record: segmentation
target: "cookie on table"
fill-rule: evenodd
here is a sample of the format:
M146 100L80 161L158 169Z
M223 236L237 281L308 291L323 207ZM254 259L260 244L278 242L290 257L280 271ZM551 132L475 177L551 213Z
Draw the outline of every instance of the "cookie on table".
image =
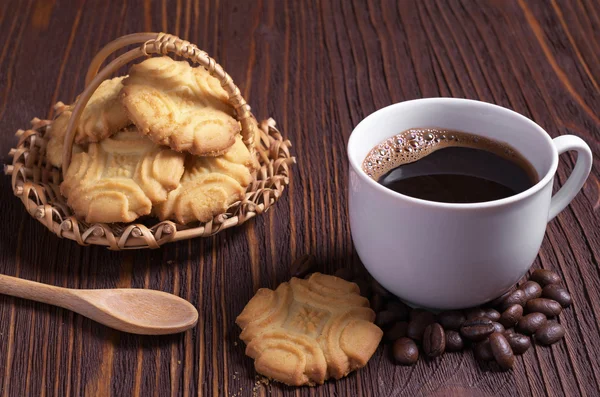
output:
M200 157L188 155L185 167L185 172L178 187L169 193L166 201L155 206L154 213L160 220L171 219L183 224L194 221L207 222L217 215L225 212L230 205L244 198L247 186L253 181L253 174L258 165L254 155L247 148L238 134L233 146L222 155L215 157Z
M207 70L202 67L191 67L187 61L175 61L169 57L163 56L148 59L132 67L128 78L124 80L121 100L134 124L155 143L168 146L177 151L185 151L198 156L217 156L222 154L235 143L235 138L242 128L234 117L234 110L227 102L228 96L217 79L211 76Z
M82 112L77 128L74 141L76 145L84 145L89 143L98 142L116 133L130 124L127 114L119 99L120 92L123 87L122 82L125 77L118 77L103 81L93 94ZM47 130L48 139L46 149L47 158L52 165L58 167L62 166L62 154L66 130L74 105L59 105L57 109L59 113Z
M321 384L330 377L340 379L354 370L364 367L377 348L383 333L374 323L375 313L369 307L369 301L360 295L358 285L333 276L314 273L307 280L295 278L278 286L276 290L260 289L235 320L242 330L240 337L246 344L246 354L255 360L255 367L258 372L272 379L293 386Z
M130 127L98 143L90 144L87 150L74 155L71 163L60 188L68 203L77 216L89 223L98 222L130 222L141 216L150 214L153 205L165 201L169 192L178 186L184 171L184 155L167 148L155 144L137 131L136 127Z

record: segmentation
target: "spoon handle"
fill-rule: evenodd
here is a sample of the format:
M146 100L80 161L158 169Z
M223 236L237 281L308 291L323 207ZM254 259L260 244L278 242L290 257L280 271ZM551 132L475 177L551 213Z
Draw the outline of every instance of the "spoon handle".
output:
M62 307L71 310L73 301L79 298L68 289L14 277L5 275L0 275L0 293L21 298L27 299Z

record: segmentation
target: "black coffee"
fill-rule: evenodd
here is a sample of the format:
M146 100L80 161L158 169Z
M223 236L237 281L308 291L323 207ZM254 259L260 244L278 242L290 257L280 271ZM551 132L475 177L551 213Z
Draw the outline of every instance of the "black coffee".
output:
M471 134L460 132L429 128L407 130L383 142L371 150L363 162L363 169L369 176L388 188L402 194L430 201L454 203L470 203L483 202L501 199L523 192L538 182L538 177L533 167L521 154L506 144Z

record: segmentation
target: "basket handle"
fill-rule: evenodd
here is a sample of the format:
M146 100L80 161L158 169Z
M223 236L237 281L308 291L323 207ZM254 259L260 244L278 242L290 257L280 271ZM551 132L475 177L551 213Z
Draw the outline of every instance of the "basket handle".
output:
M163 33L136 33L121 37L107 44L94 58L91 63L86 76L86 87L77 100L67 127L63 150L62 169L65 176L71 161L72 151L76 129L82 113L89 100L100 84L121 67L137 58L154 54L166 55L172 53L183 57L206 68L213 77L217 78L228 95L228 102L236 110L236 118L241 124L242 138L247 147L252 147L257 126L248 104L242 96L238 87L234 84L232 79L215 60L195 45L176 36ZM100 70L101 65L109 55L126 46L141 43L141 46L122 54Z

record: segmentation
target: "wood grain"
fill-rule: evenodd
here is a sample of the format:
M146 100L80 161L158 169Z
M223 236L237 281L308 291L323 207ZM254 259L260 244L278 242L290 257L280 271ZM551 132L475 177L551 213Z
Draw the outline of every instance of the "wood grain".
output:
M0 392L2 396L134 395L139 396L305 396L354 395L376 396L453 395L568 395L597 396L600 389L600 228L600 54L600 3L595 0L380 0L240 1L218 0L97 1L22 0L0 2L0 36L5 44L0 51L0 161L9 162L8 151L16 141L13 133L35 116L50 117L55 100L70 102L82 91L86 65L103 44L120 35L140 31L164 30L186 37L216 58L236 81L259 118L274 117L293 144L298 166L294 167L290 189L269 213L217 237L174 243L156 251L117 253L57 239L29 217L11 193L9 177L0 180L0 273L75 288L147 287L175 293L189 300L199 309L201 320L192 331L175 336L147 337L118 333L65 310L0 295ZM513 372L495 373L478 367L469 354L452 354L408 368L393 365L388 348L381 347L367 367L343 380L312 389L257 385L251 360L245 357L234 319L258 287L273 287L290 277L288 265L297 256L314 252L323 271L332 272L340 266L361 266L352 246L346 208L347 163L344 148L353 126L370 112L394 102L430 96L448 96L478 99L503 105L537 121L552 136L570 133L582 136L597 156L588 183L570 206L550 223L536 266L558 270L575 302L559 319L568 330L564 341L549 348L537 348L520 357ZM556 179L557 187L564 183L574 164L574 154L563 155Z

